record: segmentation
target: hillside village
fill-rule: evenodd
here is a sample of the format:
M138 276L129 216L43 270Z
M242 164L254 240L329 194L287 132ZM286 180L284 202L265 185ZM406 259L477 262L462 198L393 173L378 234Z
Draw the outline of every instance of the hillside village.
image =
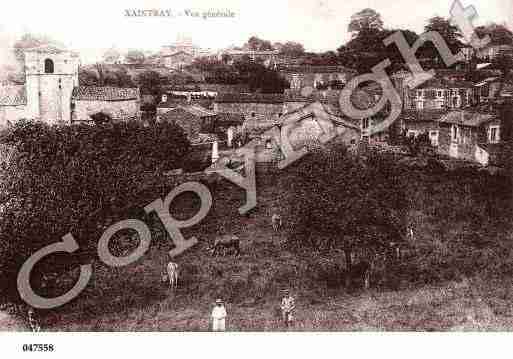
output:
M403 112L392 128L386 128L376 134L372 129L386 116L386 110L372 117L356 120L347 117L340 108L339 97L344 85L361 73L361 69L350 67L343 63L343 56L328 58L303 52L298 55L280 52L256 37L242 48L216 52L195 47L190 38L180 35L174 44L162 46L162 52L145 56L141 51L139 59L132 53L131 63L113 48L105 53L104 62L93 65L81 65L77 53L47 45L23 49L24 79L20 83L4 81L1 87L0 120L4 127L21 119L37 119L52 124L94 123L99 118L111 121L175 121L183 126L190 140L194 142L206 137L228 145L228 128L231 136L245 124L254 121L265 123L279 122L281 116L313 103L321 103L326 112L352 122L360 127L361 134L354 140L384 144L396 144L398 135L413 139L425 133L437 153L454 158L473 161L485 166L493 162L501 143L506 140L503 125L505 112L500 110L513 96L513 86L508 73L503 73L501 66L511 58L513 51L511 32L503 29L495 31L492 26L491 33L505 31L508 36L496 36L486 49L477 51L460 44L466 55L464 60L448 69L440 65L434 78L413 89L406 86L408 74L406 66L391 73L394 84L401 97ZM219 77L219 73L235 72L245 64L255 65L254 71L274 72L275 92L260 88L250 88L251 84ZM362 88L356 106L368 107L381 98L380 86L375 83ZM108 84L112 76L127 77L115 86ZM423 59L424 63L431 64L430 59ZM98 77L91 82L91 76Z
M426 31L439 31L453 53L461 53L459 61L447 68L433 45L420 46L417 56L425 71L434 69L434 77L411 89L411 71L394 47L381 44L393 30L363 20L380 14L369 8L352 16L359 21L350 41L334 51L314 54L295 42L272 43L254 36L242 45L221 50L203 49L182 33L174 42L163 44L160 51L109 49L97 64L81 64L80 53L27 33L12 47L18 64L4 67L0 88L0 142L16 148L7 156L0 145L5 184L2 188L2 213L6 219L0 230L6 236L22 227L27 241L40 231L33 218L49 232L21 249L5 246L15 264L64 230L73 232L81 246L79 255L56 270L52 278L37 274L37 284L45 294L57 292L78 277L77 264L89 260L100 232L122 218L143 218L150 225L154 241L147 257L123 272L91 259L98 280L85 291L84 301L76 300L60 311L41 311L41 322L50 330L205 330L210 324L199 318L214 295L233 303L234 330L282 330L272 313L276 292L289 285L303 296L297 330L422 330L475 329L476 320L485 328L511 328L513 310L502 296L513 297L508 278L511 229L507 223L508 183L504 176L513 168L513 32L504 25L491 24L477 28L476 33L492 37L486 48L475 49L466 43L458 29L439 16L426 21ZM177 290L170 289L160 279L169 259L164 225L141 209L172 187L191 178L208 187L214 194L213 209L202 228L188 229L201 243L177 260L182 271ZM341 105L341 97L352 81L386 58L392 61L386 72L400 99L400 113L391 125L386 121L393 111L391 102L370 117L353 119ZM255 148L259 207L243 216L236 209L245 203L244 191L222 178L204 171L223 162L239 174L251 173L240 153L240 148ZM368 81L352 89L351 104L359 110L371 109L387 97L380 83ZM487 291L487 277L473 277L483 268L506 289L493 295L494 303L474 305ZM207 255L206 249L215 251L220 236L241 238L242 259L225 247L221 256ZM289 155L283 146L312 150L311 156L280 172L277 165ZM191 196L170 205L185 218L200 206ZM445 317L433 301L444 302L464 319L430 321L430 316ZM353 273L370 251L377 258L375 272ZM125 255L134 248L132 235L122 234L116 252ZM38 198L11 199L9 193L44 193ZM14 318L3 324L0 315L0 326L25 330ZM311 257L296 238L314 246L317 255ZM30 209L53 213L47 223ZM357 318L344 314L341 305L356 308ZM343 237L340 247L318 238ZM494 254L501 258L496 267L486 268ZM341 218L329 217L336 225L319 217L330 211ZM27 221L8 214L23 209ZM472 289L472 304L460 306ZM422 302L422 291L430 293L432 301ZM335 139L327 145L322 139L333 132ZM243 307L254 314L254 321L245 317ZM380 304L384 311L378 320L374 317ZM419 35L402 29L413 41ZM24 173L35 178L23 183ZM95 309L98 302L108 309ZM320 232L311 235L308 226ZM448 297L448 287L457 294Z

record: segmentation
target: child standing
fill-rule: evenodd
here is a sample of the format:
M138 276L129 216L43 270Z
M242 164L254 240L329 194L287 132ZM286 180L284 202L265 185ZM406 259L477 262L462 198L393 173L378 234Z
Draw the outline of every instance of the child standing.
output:
M221 299L217 299L214 307L211 314L212 320L212 330L215 331L225 331L225 320L227 315L225 307L223 302Z
M288 289L287 289L283 291L283 296L280 307L282 312L282 318L284 322L284 323L287 328L291 326L293 322L293 312L295 308L295 300Z

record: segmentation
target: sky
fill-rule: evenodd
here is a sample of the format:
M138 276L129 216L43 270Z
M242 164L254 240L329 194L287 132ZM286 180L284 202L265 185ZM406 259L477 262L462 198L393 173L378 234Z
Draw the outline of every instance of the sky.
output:
M191 0L187 1L165 0L87 0L79 1L43 0L16 0L3 3L0 15L0 47L5 48L23 33L29 32L46 34L80 53L83 64L98 60L106 49L115 46L120 49L138 49L156 51L163 45L173 43L179 33L189 35L195 44L204 48L221 49L231 45L240 46L246 42L249 37L254 35L270 41L296 41L302 43L308 51L335 50L350 38L347 28L351 15L367 7L375 9L381 14L386 28L406 28L421 32L428 19L436 15L447 17L453 0L248 0ZM480 17L474 23L478 25L490 22L505 23L513 29L513 0L461 0L463 6L474 5ZM231 11L236 16L206 19L184 15L172 17L140 17L126 16L126 10L153 9L172 11L176 15L188 9L201 14L210 10ZM4 60L0 54L0 62Z

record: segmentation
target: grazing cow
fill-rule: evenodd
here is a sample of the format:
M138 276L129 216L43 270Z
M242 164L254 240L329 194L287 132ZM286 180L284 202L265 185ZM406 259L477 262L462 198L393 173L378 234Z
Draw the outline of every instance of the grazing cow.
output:
M349 286L361 287L363 283L363 286L366 290L370 287L370 283L371 265L368 261L362 261L352 266L351 267L348 274L348 282Z
M168 280L169 280L170 287L173 289L177 289L178 279L178 269L179 267L177 263L169 262L167 266L167 275L164 275L163 280L164 282Z
M216 238L212 247L207 248L207 250L211 250L212 256L215 256L219 254L222 249L224 256L226 249L234 248L236 256L240 255L240 240L238 236L232 235L225 235L218 238Z
M272 219L272 226L274 231L277 232L282 226L282 220L280 215L275 213L272 216L271 221Z

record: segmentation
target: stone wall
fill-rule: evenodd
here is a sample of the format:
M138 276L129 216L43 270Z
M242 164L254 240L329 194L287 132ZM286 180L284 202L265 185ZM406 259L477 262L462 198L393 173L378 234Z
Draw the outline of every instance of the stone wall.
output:
M8 121L13 123L23 118L29 118L28 110L26 105L20 105L18 106L0 106L0 127L3 127L7 125Z
M114 120L121 120L121 121L140 118L140 100L135 100L113 101L92 101L76 100L74 103L74 107L72 121L91 121L90 116L96 113L102 112L108 115Z
M214 112L219 113L239 113L243 114L245 118L251 118L253 114L265 117L267 119L275 119L279 118L280 114L284 114L284 108L283 103L230 103L220 102L218 103L214 103Z

